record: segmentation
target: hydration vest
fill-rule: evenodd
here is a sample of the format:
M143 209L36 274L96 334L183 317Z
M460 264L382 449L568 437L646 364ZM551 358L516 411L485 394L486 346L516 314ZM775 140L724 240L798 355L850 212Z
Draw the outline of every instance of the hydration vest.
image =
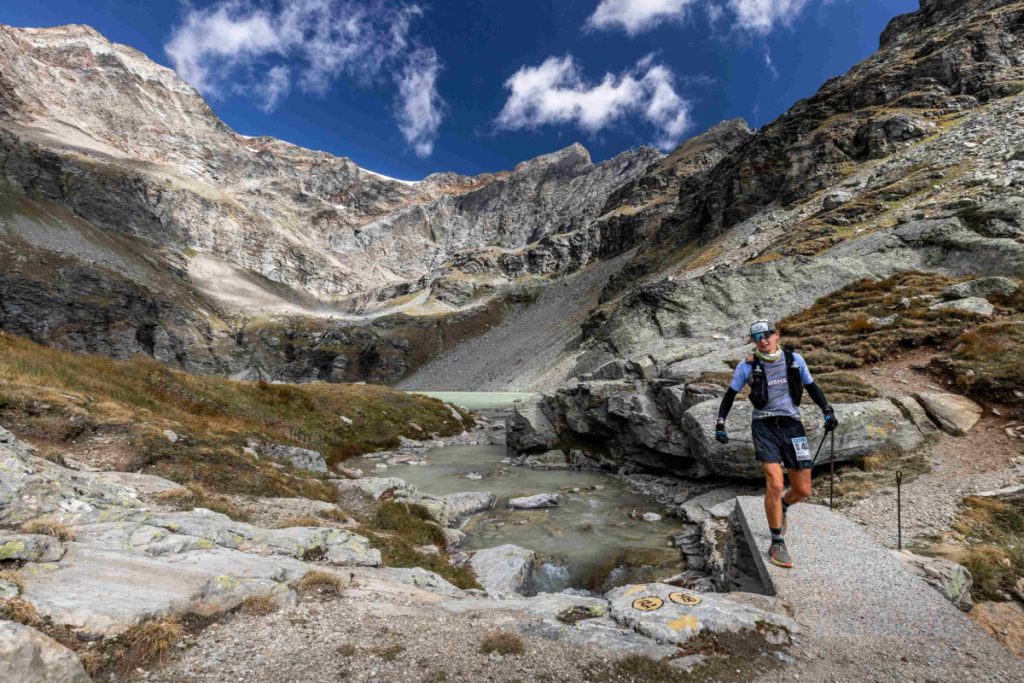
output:
M750 401L755 408L760 410L766 407L769 401L769 389L764 365L762 360L755 355L750 356L745 360L753 367L750 379ZM794 405L799 406L801 402L804 389L799 368L796 363L793 352L787 349L783 349L786 367L786 374L789 393Z

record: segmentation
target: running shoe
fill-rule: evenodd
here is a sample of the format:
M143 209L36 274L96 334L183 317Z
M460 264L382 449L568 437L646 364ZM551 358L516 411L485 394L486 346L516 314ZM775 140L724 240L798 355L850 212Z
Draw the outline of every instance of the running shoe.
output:
M777 566L788 568L793 568L793 563L790 557L785 543L779 542L773 542L770 547L768 553L771 562Z

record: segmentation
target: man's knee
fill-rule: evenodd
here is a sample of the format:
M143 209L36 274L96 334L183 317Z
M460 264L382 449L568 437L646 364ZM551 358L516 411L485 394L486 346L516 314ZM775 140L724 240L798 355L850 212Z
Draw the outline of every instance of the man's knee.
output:
M781 497L784 492L784 481L781 475L777 477L769 475L770 476L766 476L766 490L768 496Z
M797 502L811 495L811 483L808 479L798 478L800 479L794 478L791 482L790 493L790 497L794 499L793 502Z

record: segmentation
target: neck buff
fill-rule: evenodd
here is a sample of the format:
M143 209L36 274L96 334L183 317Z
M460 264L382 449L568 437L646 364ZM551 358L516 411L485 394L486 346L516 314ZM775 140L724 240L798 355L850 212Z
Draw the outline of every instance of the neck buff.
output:
M768 354L762 353L759 349L755 348L754 352L756 356L764 362L769 363L777 361L782 355L783 351L780 346L774 354Z

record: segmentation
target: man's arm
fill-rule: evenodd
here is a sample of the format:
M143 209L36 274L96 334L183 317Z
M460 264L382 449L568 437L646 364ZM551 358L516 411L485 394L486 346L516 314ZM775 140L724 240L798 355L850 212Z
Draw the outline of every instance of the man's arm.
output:
M715 436L718 441L723 444L728 443L728 434L725 427L727 417L733 405L736 396L743 388L749 379L750 373L749 363L742 361L737 367L720 405L717 419Z
M826 431L833 431L838 425L838 421L835 416L834 411L828 402L822 390L814 381L802 356L797 355L798 362L797 363L801 373L801 378L810 397L823 413Z

